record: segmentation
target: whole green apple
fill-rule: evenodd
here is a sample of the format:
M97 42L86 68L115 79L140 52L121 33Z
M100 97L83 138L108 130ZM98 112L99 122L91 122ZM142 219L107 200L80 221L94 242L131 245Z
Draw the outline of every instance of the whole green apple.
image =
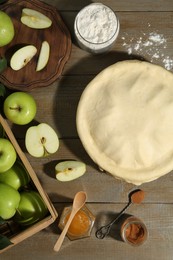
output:
M16 209L18 208L20 200L20 193L16 190L10 186L6 184L2 183L0 183L0 217L5 220L12 218L15 214L16 213Z
M16 152L13 146L9 140L4 138L0 138L0 174L8 170L12 167L15 162L17 157Z
M10 43L12 40L14 36L15 32L14 30L14 26L12 21L8 14L4 13L6 12L0 11L0 47L4 46Z
M0 183L4 183L9 185L15 189L17 190L21 187L23 187L29 183L30 179L28 172L26 170L22 164L18 161L16 161L12 167L8 170L6 172L0 173Z
M31 225L42 219L47 215L48 211L48 210L43 200L38 192L31 190L29 191L24 191L20 193L21 199L18 208L14 217L14 221L23 226L26 226Z
M24 125L30 123L34 118L36 114L37 109L35 100L34 99L30 94L23 92L14 92L7 97L4 102L4 106L3 107L5 116L12 122L19 125Z

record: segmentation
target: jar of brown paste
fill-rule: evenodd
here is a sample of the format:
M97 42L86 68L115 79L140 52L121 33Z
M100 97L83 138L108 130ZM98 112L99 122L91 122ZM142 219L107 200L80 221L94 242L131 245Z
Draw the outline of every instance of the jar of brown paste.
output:
M146 227L144 223L139 219L133 216L131 216L126 218L121 227L121 230L120 230L123 241L133 246L138 246L144 243L146 240L148 236L148 232Z

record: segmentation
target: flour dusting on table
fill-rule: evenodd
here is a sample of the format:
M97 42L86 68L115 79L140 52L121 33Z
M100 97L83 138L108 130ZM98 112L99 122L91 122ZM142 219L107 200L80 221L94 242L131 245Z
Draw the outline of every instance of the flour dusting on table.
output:
M139 38L133 37L127 42L126 39L126 35L129 40L129 36L126 32L121 38L123 41L123 45L128 53L129 55L133 54L150 56L150 61L154 63L157 59L161 59L162 62L165 69L169 70L173 69L173 57L166 56L164 53L164 49L166 49L167 45L167 41L163 34L161 34L157 32L152 32L148 33L142 32L141 36ZM148 24L148 27L150 27L150 24Z

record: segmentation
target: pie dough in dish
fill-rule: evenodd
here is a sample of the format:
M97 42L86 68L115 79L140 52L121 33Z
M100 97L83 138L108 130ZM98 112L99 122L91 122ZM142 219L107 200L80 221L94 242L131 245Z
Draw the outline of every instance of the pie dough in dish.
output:
M125 61L119 62L105 69L94 78L88 85L83 92L78 105L77 114L77 131L84 147L91 158L102 169L116 177L137 185L154 180L164 175L173 169L173 74L160 66L151 64L147 62L134 60L136 61Z

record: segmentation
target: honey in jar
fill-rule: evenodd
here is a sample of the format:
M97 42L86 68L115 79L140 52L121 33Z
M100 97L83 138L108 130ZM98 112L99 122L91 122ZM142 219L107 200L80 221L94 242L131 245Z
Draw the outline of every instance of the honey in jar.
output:
M89 209L85 206L83 206L76 214L71 223L68 230L67 235L70 240L81 239L79 238L89 237L91 233L91 231L95 221L95 218ZM62 231L64 227L67 222L71 212L72 207L71 206L69 207L65 207L62 213L59 224L58 226Z

